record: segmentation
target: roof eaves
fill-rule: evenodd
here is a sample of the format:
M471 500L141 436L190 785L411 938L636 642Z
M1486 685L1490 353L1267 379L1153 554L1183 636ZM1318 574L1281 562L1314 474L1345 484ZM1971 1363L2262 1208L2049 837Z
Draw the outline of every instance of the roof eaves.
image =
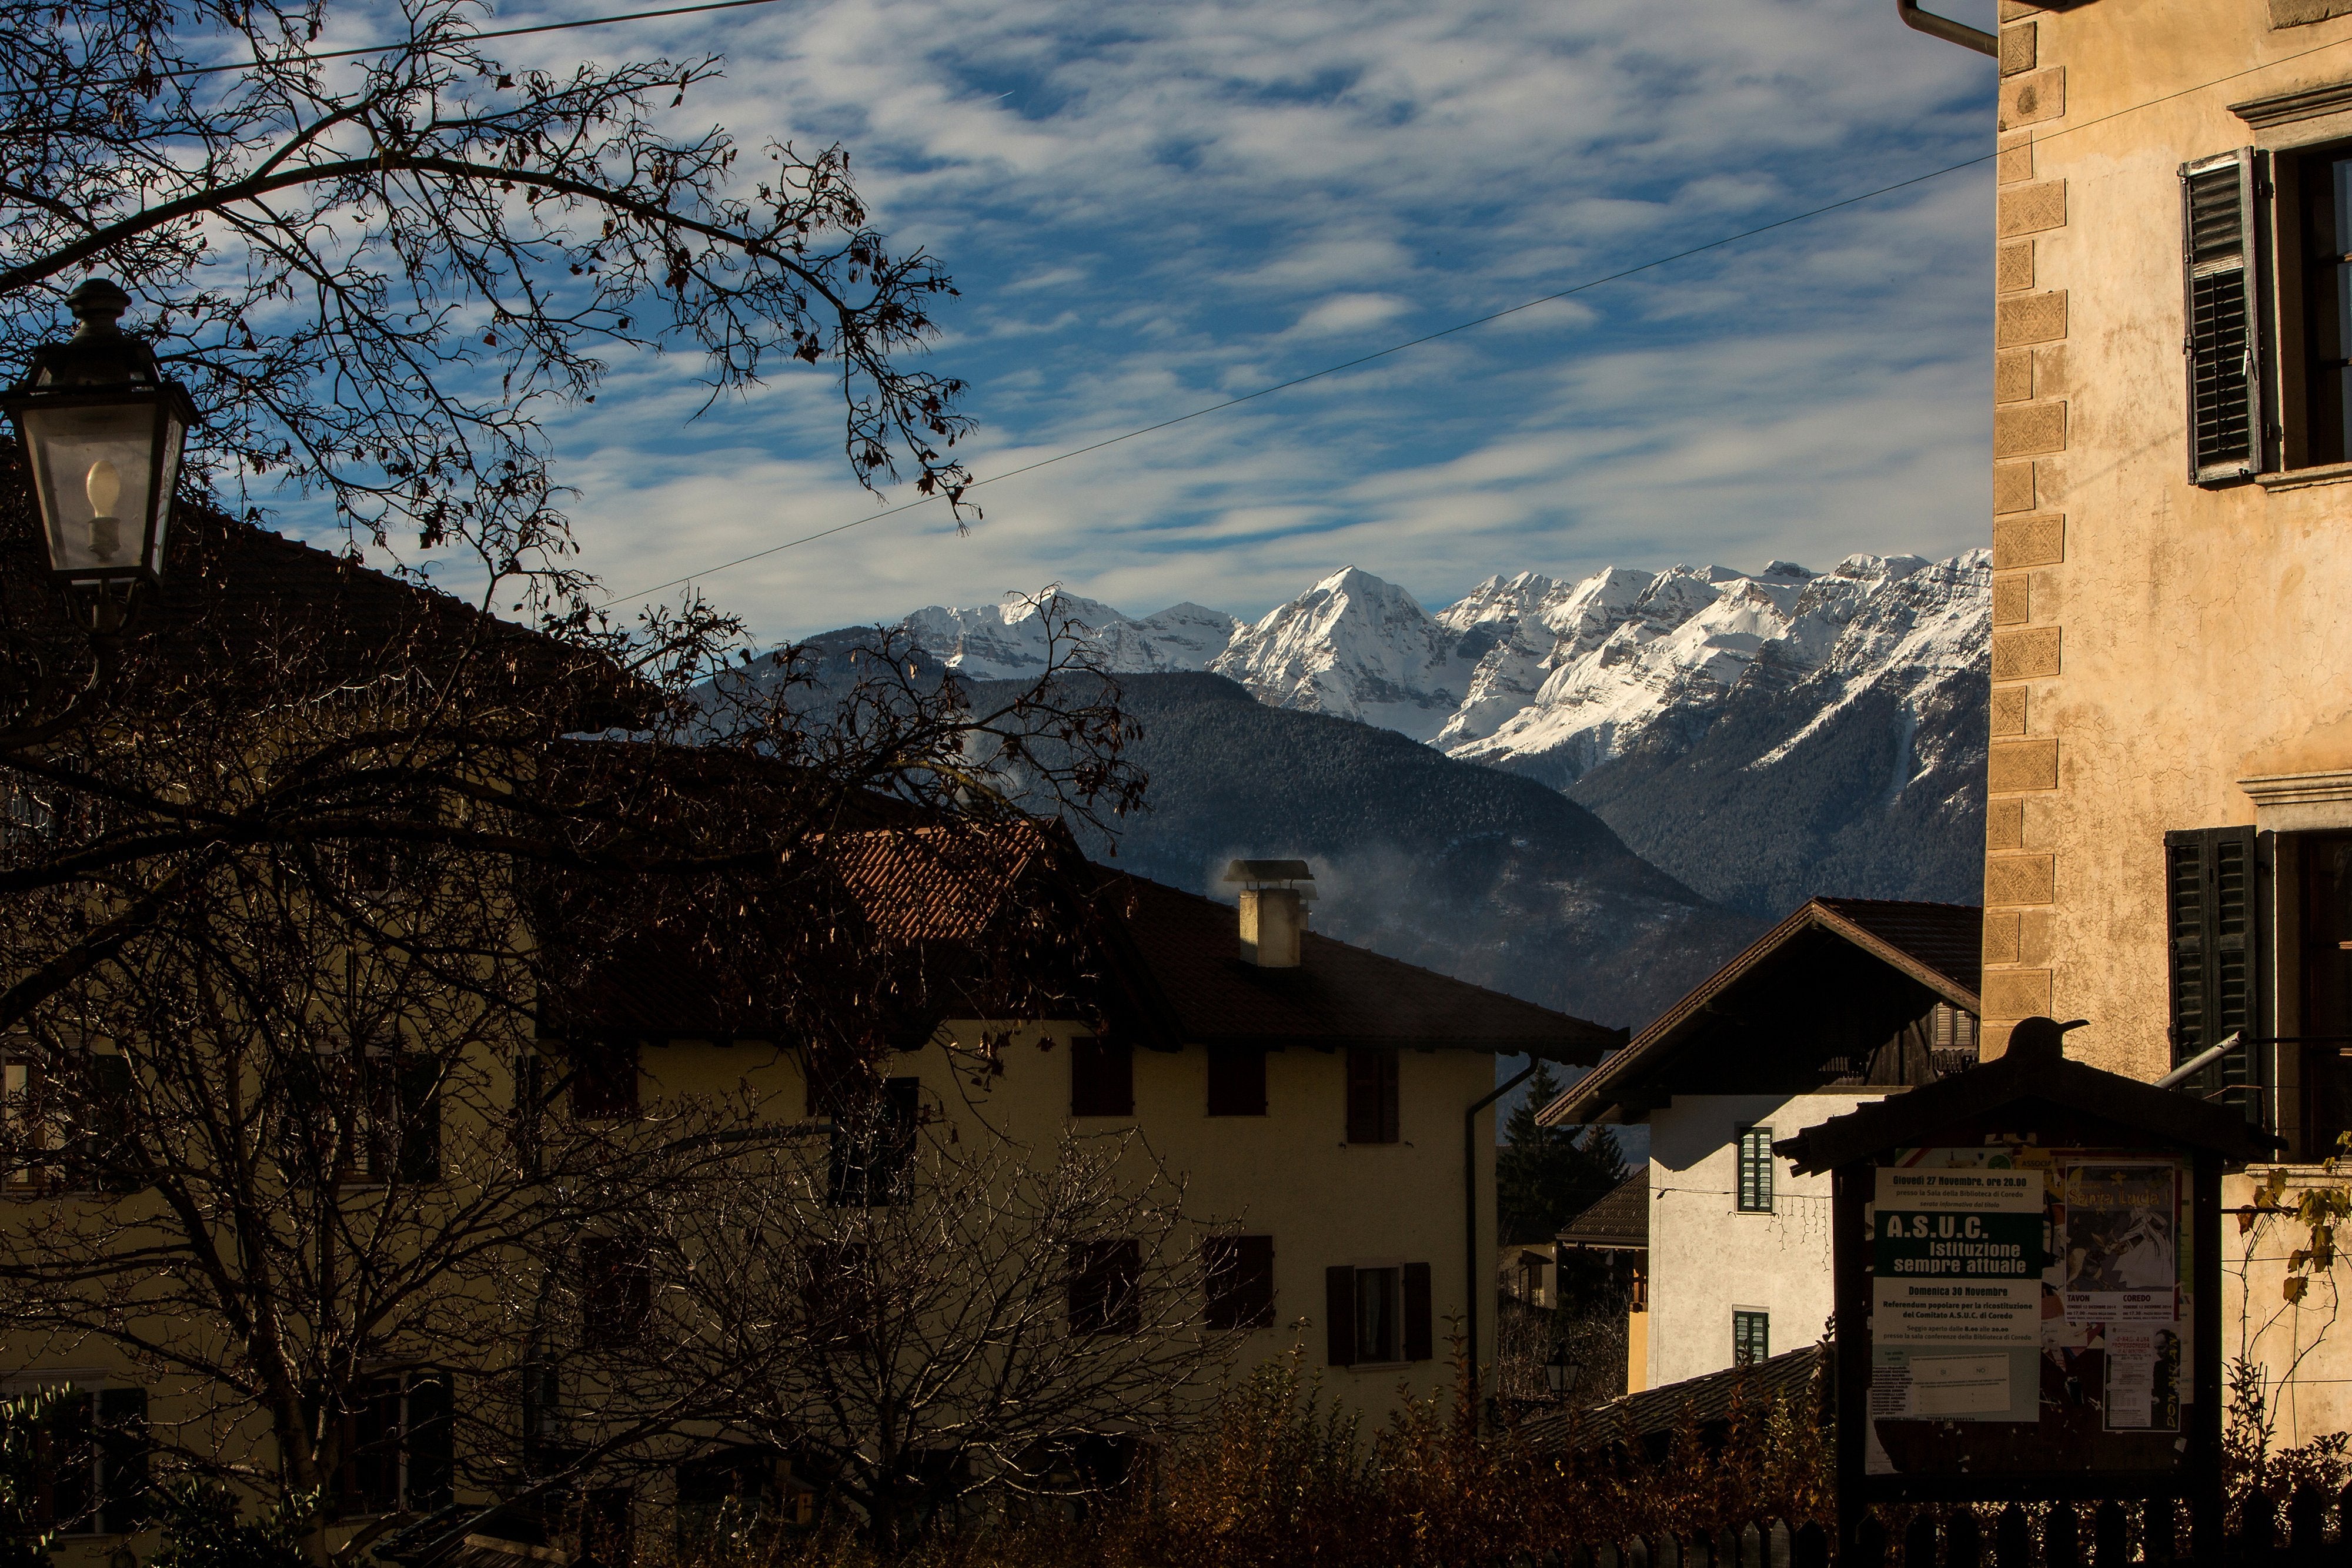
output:
M1825 912L1817 900L1809 900L1645 1027L1625 1048L1538 1113L1536 1119L1540 1125L1582 1125L1608 1119L1600 1111L1620 1112L1627 1108L1626 1100L1618 1098L1620 1082L1640 1071L1661 1064L1674 1037L1687 1024L1705 1012L1706 1006L1800 934L1822 922Z
M1927 987L1948 1002L1974 1015L1980 1013L1979 994L1842 912L1833 901L1816 899L1811 904L1820 909L1820 923Z

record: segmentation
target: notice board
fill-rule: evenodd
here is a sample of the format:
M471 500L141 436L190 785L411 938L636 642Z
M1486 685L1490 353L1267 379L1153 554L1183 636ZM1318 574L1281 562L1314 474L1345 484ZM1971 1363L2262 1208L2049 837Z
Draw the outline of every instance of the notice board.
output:
M1868 1269L1868 1381L1863 1470L1871 1477L2126 1472L2149 1479L2184 1465L2189 1450L2182 1406L2191 1386L2194 1313L2207 1308L2194 1290L2190 1161L2180 1153L2106 1146L2044 1146L2007 1140L1891 1150L1868 1170L1869 1190L1859 1197Z

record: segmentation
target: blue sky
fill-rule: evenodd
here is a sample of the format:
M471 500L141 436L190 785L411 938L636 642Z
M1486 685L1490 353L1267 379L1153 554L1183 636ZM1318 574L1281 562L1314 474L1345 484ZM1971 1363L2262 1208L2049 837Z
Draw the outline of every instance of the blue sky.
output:
M972 382L971 464L982 477L1756 225L1992 150L1990 61L1903 28L1889 0L1346 0L1119 5L1049 0L784 0L772 6L510 41L518 63L723 51L729 75L680 112L760 141L843 141L885 232L940 256L962 291L929 358ZM701 580L770 639L1059 583L1139 614L1186 599L1254 615L1350 562L1402 584L1434 608L1493 572L1790 558L1821 567L1851 551L1952 553L1989 533L1990 172L1987 164L980 491L986 517L960 537L941 507L924 507ZM846 476L827 386L803 373L703 413L688 361L618 362L599 402L562 420L558 444L588 565L621 594L879 510ZM501 6L500 22L593 13L594 5ZM1949 12L1990 26L1990 0L1950 0Z

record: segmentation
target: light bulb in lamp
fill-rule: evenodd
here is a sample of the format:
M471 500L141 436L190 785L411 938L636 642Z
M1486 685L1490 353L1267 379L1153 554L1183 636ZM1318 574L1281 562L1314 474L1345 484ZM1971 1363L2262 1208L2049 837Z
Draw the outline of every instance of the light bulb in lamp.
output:
M121 525L113 511L120 499L121 486L119 471L112 460L101 458L91 464L87 475L85 488L93 513L89 523L91 553L104 559L111 559L121 553Z

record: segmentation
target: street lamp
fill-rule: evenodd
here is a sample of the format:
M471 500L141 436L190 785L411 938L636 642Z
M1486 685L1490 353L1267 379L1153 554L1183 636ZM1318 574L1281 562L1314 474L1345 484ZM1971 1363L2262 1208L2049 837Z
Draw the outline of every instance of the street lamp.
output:
M1577 1360L1571 1354L1565 1340L1555 1343L1545 1367L1547 1382L1549 1393L1556 1400L1565 1396L1575 1377L1578 1367Z
M162 379L153 351L115 324L131 300L119 287L104 278L89 278L67 298L79 325L70 340L37 348L25 379L0 398L16 424L33 473L52 575L69 589L94 636L120 634L138 589L161 580L176 475L194 405L184 387Z

